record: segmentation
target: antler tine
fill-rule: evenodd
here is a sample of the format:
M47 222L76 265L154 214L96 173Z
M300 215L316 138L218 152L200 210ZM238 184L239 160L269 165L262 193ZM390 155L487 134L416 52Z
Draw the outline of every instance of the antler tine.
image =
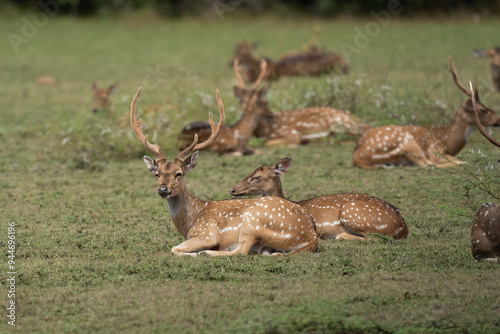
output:
M498 141L489 134L486 130L482 124L480 120L479 113L477 107L476 101L475 92L472 85L472 82L470 82L470 89L472 93L471 99L472 99L473 108L475 115L475 119L478 129L481 133L487 139L493 144L499 147L500 147L500 142Z
M462 84L460 82L458 78L458 76L451 56L448 56L449 63L450 67L450 73L451 73L456 84L461 90L469 96L471 97L472 95L471 91L470 91Z
M245 83L239 71L239 60L237 57L233 63L233 67L237 81L237 86L244 89Z
M132 128L140 141L142 142L146 149L158 159L165 158L161 149L158 145L149 143L146 136L143 135L141 129L142 119L136 120L135 117L135 109L136 103L140 94L142 90L142 87L140 87L134 97L131 103L130 120Z
M200 150L205 148L212 144L222 131L224 124L225 119L224 108L223 103L220 97L220 93L217 88L216 93L217 100L219 105L220 119L219 123L216 126L213 121L212 114L209 114L209 121L212 131L211 136L205 141L201 143L198 143L198 136L196 133L192 144L180 153L177 157L179 159L183 159L191 152L195 150Z
M261 72L260 72L259 76L255 82L252 88L253 89L255 90L260 84L264 77L266 73L267 63L263 58L260 63Z

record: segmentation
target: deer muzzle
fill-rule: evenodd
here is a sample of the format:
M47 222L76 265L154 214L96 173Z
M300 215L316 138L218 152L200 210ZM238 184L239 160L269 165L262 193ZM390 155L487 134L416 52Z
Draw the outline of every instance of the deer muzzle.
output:
M164 185L160 185L160 187L158 189L158 194L163 198L168 198L171 194L171 190L167 188L168 187Z

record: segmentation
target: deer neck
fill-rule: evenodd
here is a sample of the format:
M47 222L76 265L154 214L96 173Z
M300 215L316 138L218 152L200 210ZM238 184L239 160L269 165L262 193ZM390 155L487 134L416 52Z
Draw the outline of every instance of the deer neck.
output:
M435 142L440 144L440 148L445 154L456 155L465 146L468 140L472 127L467 121L464 116L465 111L462 106L457 111L451 121L447 124L443 126L431 128L431 131Z
M258 121L258 110L255 108L244 108L242 116L238 122L231 127L233 130L238 131L239 137L251 139L250 138L257 125Z
M281 182L279 177L278 176L278 180L275 184L270 191L265 192L263 195L266 196L270 196L282 198L285 198L284 195L282 188Z
M208 202L200 200L189 192L186 186L183 191L176 196L168 198L167 201L170 213L174 224L178 231L182 234L184 238L187 238L187 235L192 225L204 207Z

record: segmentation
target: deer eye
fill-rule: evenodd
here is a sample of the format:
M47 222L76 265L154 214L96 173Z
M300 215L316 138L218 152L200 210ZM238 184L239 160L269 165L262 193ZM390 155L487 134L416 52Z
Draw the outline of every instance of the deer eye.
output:
M181 172L177 172L175 176L175 178L181 177L183 174Z
M489 111L485 109L481 109L480 111L485 114L489 113L487 112Z
M250 181L250 182L254 182L253 181L261 179L261 176L257 176L253 177Z

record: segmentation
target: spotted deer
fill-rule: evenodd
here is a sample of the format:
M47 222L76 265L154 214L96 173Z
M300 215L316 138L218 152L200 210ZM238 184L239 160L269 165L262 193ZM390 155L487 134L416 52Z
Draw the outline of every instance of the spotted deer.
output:
M210 113L209 120L212 130L211 136L205 141L198 143L198 137L195 133L192 144L177 155L173 161L168 162L159 145L149 143L148 138L142 134L141 127L142 120L135 119L135 106L142 88L140 88L131 102L130 119L133 130L145 147L155 158L145 156L144 161L147 167L157 178L159 196L167 202L174 225L186 241L172 248L172 253L176 255L188 255L195 256L202 251L211 256L257 253L268 255L277 255L285 253L314 252L317 248L318 240L313 219L301 206L279 198L251 199L235 199L215 201L204 201L191 194L185 183L185 175L195 167L200 150L210 145L221 133L224 122L224 109L218 89L216 93L220 115L220 122L215 126Z
M479 261L487 261L498 262L500 257L500 203L495 205L491 203L484 203L477 213L471 230L471 247L474 258ZM474 97L473 97L476 123L479 130L490 142L500 148L500 142L492 137L485 129L481 123L480 117L480 113L477 108Z
M319 76L326 73L339 72L347 75L349 68L348 63L342 55L313 47L305 51L296 51L287 53L275 61L265 57L268 66L264 80L271 81L287 76ZM237 45L233 59L238 59L242 67L242 76L245 82L254 82L260 74L258 65L261 59L257 59L253 57L252 52L256 45L244 42Z
M409 125L405 126L390 125L374 128L367 131L359 138L355 146L352 162L354 166L367 169L386 168L394 166L401 166L414 165L424 167L430 166L441 167L450 167L464 162L453 158L465 145L475 124L474 113L471 97L473 93L460 83L452 59L448 56L450 71L455 83L468 97L457 109L453 118L449 123L443 126L430 127ZM476 92L478 106L482 123L487 126L500 126L500 117L480 102Z
M112 95L119 83L115 83L106 88L99 88L95 82L92 84L93 94L93 107L92 111L95 113L102 110L108 110L111 106L110 94Z
M478 49L474 50L474 55L478 57L483 57L488 56L490 63L490 67L492 78L493 84L496 91L500 91L500 47L494 47L487 50L482 50Z
M339 193L320 196L297 202L301 206L314 218L318 235L322 239L351 240L364 240L369 233L383 234L396 239L402 239L408 236L408 228L402 216L394 206L380 199L369 195L357 193ZM251 196L260 195L284 198L280 177L289 171L292 159L284 157L271 166L261 166L235 186L230 192L232 196Z
M248 148L247 145L262 116L271 114L267 106L267 102L263 98L267 91L268 87L258 88L265 74L267 65L265 61L261 61L261 76L254 84L250 90L244 89L244 82L240 79L234 87L235 94L240 100L243 111L241 118L237 123L223 127L221 134L218 137L208 148L211 152L236 156L253 153L254 151ZM185 126L181 131L178 137L178 148L181 150L189 146L194 135L197 134L200 140L204 140L209 137L211 133L211 129L209 124L205 122L194 122ZM235 60L234 69L237 78L241 78L239 72L239 62Z

